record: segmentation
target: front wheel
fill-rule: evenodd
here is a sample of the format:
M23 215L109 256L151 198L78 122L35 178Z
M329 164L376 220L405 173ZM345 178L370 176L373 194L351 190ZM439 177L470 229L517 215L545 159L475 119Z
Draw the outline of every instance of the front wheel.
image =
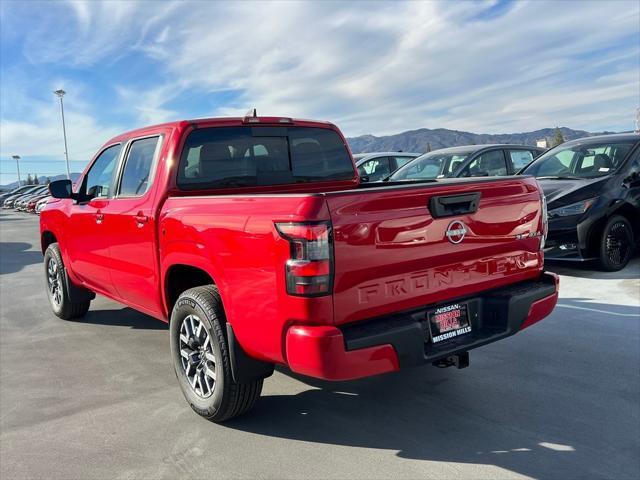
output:
M603 230L600 243L599 258L599 264L602 270L609 271L618 271L625 267L630 260L632 256L634 248L634 237L633 230L628 220L624 216L617 215L610 218L607 222Z
M48 297L54 314L60 318L67 320L82 317L86 314L90 306L90 300L75 302L71 301L70 293L68 289L69 284L65 276L66 274L58 243L51 243L45 251L44 260L45 274Z
M218 423L239 416L254 407L261 393L263 380L257 380L247 383L238 383L233 380L229 347L226 335L224 309L217 289L213 284L190 289L181 294L174 306L170 321L170 342L173 364L178 381L185 398L195 412L209 420Z

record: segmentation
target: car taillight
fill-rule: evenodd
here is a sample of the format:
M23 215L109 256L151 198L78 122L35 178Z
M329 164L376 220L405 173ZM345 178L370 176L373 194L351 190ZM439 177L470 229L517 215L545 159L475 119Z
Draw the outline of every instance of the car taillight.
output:
M285 272L287 293L291 295L310 297L331 294L332 276L333 276L331 226L329 222L298 223L293 222L289 223L275 223L276 228L281 237L289 241L290 247L290 258L286 261Z

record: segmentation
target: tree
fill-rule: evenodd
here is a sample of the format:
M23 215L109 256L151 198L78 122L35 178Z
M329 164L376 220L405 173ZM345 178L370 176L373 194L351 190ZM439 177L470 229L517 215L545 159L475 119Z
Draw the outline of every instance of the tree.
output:
M27 185L31 185L33 184L33 180L31 174L29 173L27 177L26 184Z
M38 185L40 184L39 181L37 174L34 174L34 185Z
M427 153L432 151L432 148L430 142L427 143L427 147L426 151Z
M556 127L554 135L552 142L552 147L554 147L561 144L565 142L565 140L559 127Z

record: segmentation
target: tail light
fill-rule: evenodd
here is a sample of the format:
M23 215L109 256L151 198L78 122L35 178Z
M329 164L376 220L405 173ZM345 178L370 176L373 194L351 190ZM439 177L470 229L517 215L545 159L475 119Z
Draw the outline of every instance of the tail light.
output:
M312 223L275 223L276 228L281 237L289 241L290 245L290 257L285 264L285 272L287 293L291 295L311 297L330 294L333 280L333 258L331 232L331 226L329 222L316 222Z

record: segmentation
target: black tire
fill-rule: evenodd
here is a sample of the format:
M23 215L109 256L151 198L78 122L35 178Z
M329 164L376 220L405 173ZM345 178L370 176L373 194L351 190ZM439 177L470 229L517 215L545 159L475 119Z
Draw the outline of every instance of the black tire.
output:
M187 401L196 413L213 422L220 423L241 415L253 408L260 396L263 383L262 379L246 383L238 383L233 380L228 342L226 334L226 321L222 304L217 288L213 284L190 289L182 293L174 306L170 321L170 342L173 365L181 389ZM210 342L195 340L195 336L189 336L189 330L184 330L185 326L192 317L206 330ZM207 353L198 354L196 350L206 348L197 342L210 344L211 352L216 359L205 366ZM212 371L215 375L212 388L202 384L211 381L203 371ZM189 337L191 343L184 343L185 336ZM201 387L191 386L196 380ZM192 372L191 381L187 373ZM197 374L199 379L195 380Z
M44 258L45 279L48 297L52 309L55 315L62 319L69 320L83 317L89 309L91 300L79 302L71 302L67 286L66 272L58 244L52 242L45 251ZM50 271L52 265L55 265L56 274L52 275ZM52 287L52 282L55 283L55 288Z
M600 240L599 249L599 265L602 270L607 271L618 271L624 268L633 256L634 246L634 236L632 227L628 220L624 217L619 215L615 215L608 220L603 229Z

